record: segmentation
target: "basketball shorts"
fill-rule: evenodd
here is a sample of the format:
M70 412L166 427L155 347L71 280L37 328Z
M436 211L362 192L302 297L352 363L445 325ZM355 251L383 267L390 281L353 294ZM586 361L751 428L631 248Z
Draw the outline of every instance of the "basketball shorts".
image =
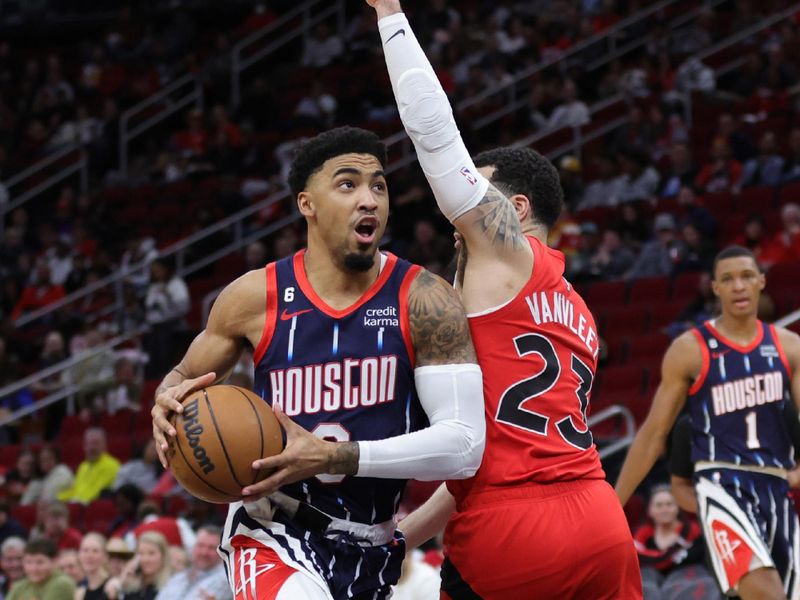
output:
M448 562L442 567L442 598L454 600L506 600L510 599L565 600L638 600L642 598L642 587L638 561L629 527L614 490L603 480L586 480L495 490L469 495L449 522L445 532L445 551Z
M746 573L759 568L776 568L790 600L800 599L800 586L797 581L800 568L800 531L794 505L789 496L788 482L783 478L773 475L733 469L716 468L696 472L694 477L700 520L706 538L714 574L722 590L729 595L734 595L740 580Z
M246 506L239 502L230 505L219 549L234 596L234 600L279 600L301 598L312 600L374 599L378 600L390 598L391 586L399 580L406 543L399 533L392 531L386 543L376 545L351 532L334 528L318 519L322 514L304 504L305 512L290 516L266 499Z

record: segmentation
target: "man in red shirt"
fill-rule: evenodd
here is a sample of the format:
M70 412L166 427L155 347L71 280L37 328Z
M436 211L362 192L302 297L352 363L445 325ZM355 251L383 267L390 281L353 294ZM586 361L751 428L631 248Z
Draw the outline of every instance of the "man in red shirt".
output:
M46 505L42 508L42 531L43 535L53 541L57 546L58 550L71 549L79 549L82 537L82 533L76 528L70 526L69 521L70 514L68 508L64 503L58 502L53 502Z
M24 288L21 297L13 309L10 315L13 321L20 317L24 312L38 309L53 303L65 296L65 292L62 286L51 283L50 268L44 263L40 263L37 267L34 282Z
M446 559L442 569L442 598L456 599L641 599L641 582L633 543L622 509L605 477L585 418L597 362L598 344L595 322L581 297L564 277L564 255L546 246L547 233L559 216L564 201L556 169L542 156L528 149L502 148L470 158L457 129L447 99L397 0L367 0L376 10L388 69L401 117L442 213L453 223L463 239L458 282L484 380L486 447L483 463L474 478L450 482L399 525L410 548L434 535L448 519L445 535Z

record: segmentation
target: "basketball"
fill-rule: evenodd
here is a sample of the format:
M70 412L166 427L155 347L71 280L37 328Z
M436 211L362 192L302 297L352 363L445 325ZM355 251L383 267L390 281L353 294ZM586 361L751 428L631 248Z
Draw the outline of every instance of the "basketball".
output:
M282 430L269 405L262 399L247 389L228 385L216 385L194 392L183 401L184 411L171 417L177 433L175 438L170 440L170 468L177 481L192 495L202 500L215 503L228 503L241 500L241 489L269 476L268 471L253 471L252 461L280 453L283 447Z

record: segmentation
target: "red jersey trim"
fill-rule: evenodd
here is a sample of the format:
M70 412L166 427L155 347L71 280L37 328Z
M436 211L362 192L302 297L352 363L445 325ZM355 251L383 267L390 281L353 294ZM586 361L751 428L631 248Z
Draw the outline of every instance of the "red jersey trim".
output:
M781 360L787 372L790 379L792 378L792 370L789 362L784 350L777 331L776 327L773 325L769 325L770 330Z
M472 316L467 315L468 321L474 323L479 323L501 317L506 311L511 309L517 300L524 298L529 292L530 289L535 289L536 279L536 265L544 263L540 259L542 250L541 246L541 242L530 236L525 236L532 249L534 258L531 272L527 281L519 292L511 299L502 304L495 309L490 309L490 312L476 314Z
M698 329L691 329L692 332L697 339L699 344L702 358L702 363L700 373L695 381L689 389L688 393L691 395L696 394L700 389L704 383L710 368L710 358L705 339Z
M421 272L422 268L418 265L413 265L405 275L400 287L399 296L400 324L401 331L412 368L416 366L415 357L415 353L410 328L410 323L408 309L408 300L410 287L417 275Z
M759 326L758 332L755 338L750 343L745 346L740 345L724 336L714 327L710 321L705 323L706 327L710 330L712 334L727 345L736 350L743 353L749 353L763 341L764 333L764 328L763 323L759 320L757 322Z
M307 277L304 266L304 257L306 250L301 250L295 254L293 261L294 272L300 288L314 306L323 313L335 319L340 319L355 311L376 295L389 278L398 260L396 256L390 253L385 253L387 260L377 279L354 304L342 310L337 310L331 307L320 298L314 290Z
M253 361L255 365L258 365L262 359L271 341L274 332L277 319L277 311L278 299L276 267L275 263L270 263L265 268L266 278L266 297L265 320L261 338L253 354Z

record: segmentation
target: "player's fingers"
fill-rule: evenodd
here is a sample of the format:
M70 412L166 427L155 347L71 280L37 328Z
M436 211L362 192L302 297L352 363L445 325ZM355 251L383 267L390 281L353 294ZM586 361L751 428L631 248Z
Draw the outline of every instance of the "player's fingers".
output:
M243 502L252 502L269 495L278 490L282 486L287 475L285 470L278 470L269 477L261 481L242 489Z
M182 412L182 406L180 400L180 398L173 389L169 389L156 396L154 408L162 411L166 414L173 412Z
M151 414L154 430L157 429L166 434L174 437L176 435L176 431L167 417L169 413L159 406L154 406L151 410Z
M273 413L281 426L287 434L287 438L304 431L306 431L286 415L279 404L275 404L273 407Z
M154 427L153 435L155 440L155 445L158 457L161 464L164 469L168 469L168 460L166 454L166 449L168 446L165 439L159 430Z
M280 469L293 462L295 459L284 450L284 451L277 455L255 460L252 464L253 470L263 470L270 471Z
M209 386L216 380L216 374L213 372L209 372L199 377L186 380L174 388L170 388L175 391L173 396L178 403L178 407L171 409L179 413L183 411L183 407L181 402L186 396L192 392Z

